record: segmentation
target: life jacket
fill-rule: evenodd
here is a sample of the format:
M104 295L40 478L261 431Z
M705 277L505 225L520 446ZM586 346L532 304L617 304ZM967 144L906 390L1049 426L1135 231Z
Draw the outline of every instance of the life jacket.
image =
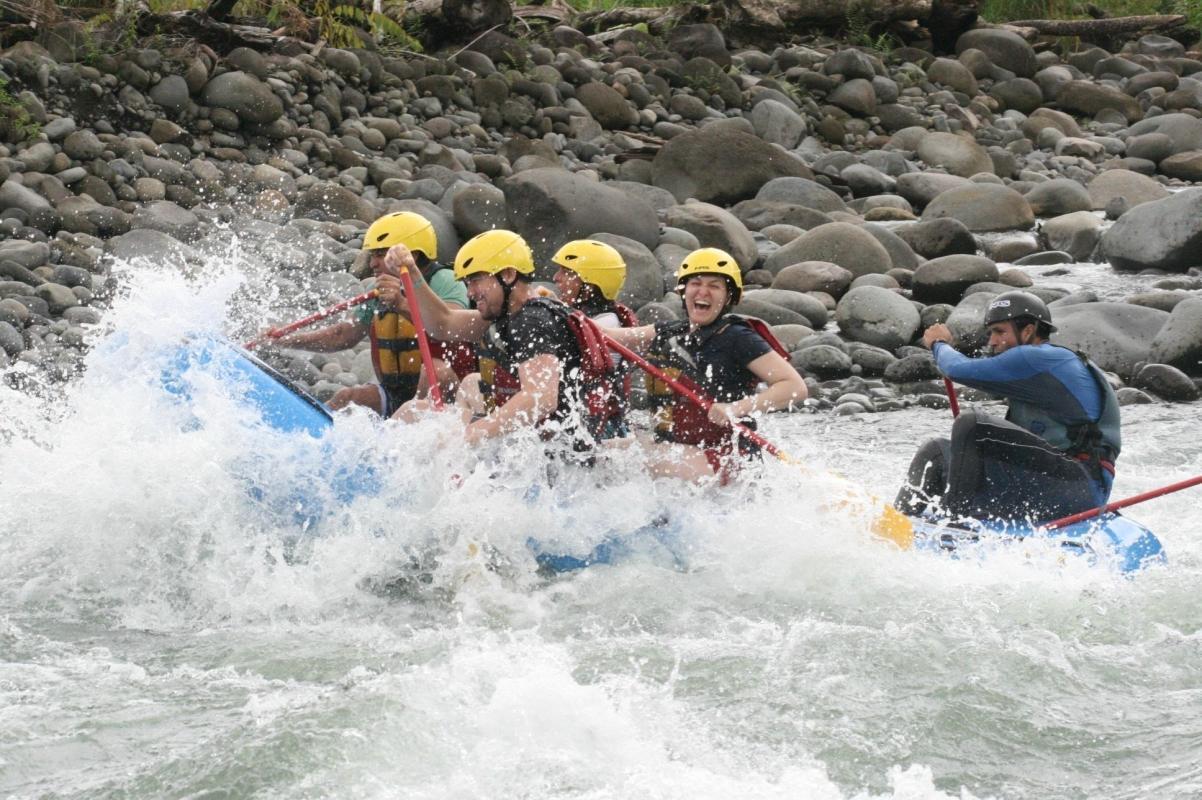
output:
M717 424L709 420L708 411L675 392L663 380L655 379L649 386L649 394L672 394L672 401L661 408L657 415L656 431L659 436L678 443L710 447L728 446L731 440L731 427ZM668 362L668 366L662 367L666 373L694 392L704 397L710 395L704 376L706 365L693 363L692 351L681 341L688 333L687 322L681 324L681 332L670 339L673 343L673 356L661 356L659 360ZM790 355L763 321L757 318L728 313L710 326L711 330L698 341L693 349L698 350L712 337L719 334L732 324L749 327L764 339L774 351L787 360ZM746 380L740 387L728 387L744 397L754 394L761 380L748 370ZM744 418L741 423L754 430L756 421ZM741 438L740 447L745 451L755 450Z
M415 329L411 322L395 311L377 312L372 320L369 330L372 362L379 382L385 388L411 397L416 393L422 365Z
M561 394L566 391L579 402L586 417L586 426L592 439L604 438L608 430L621 423L625 408L620 393L615 387L616 376L601 329L587 316L552 298L532 298L527 304L538 304L551 310L557 318L563 320L573 335L579 352L579 366L568 366L562 375ZM506 343L494 324L489 329L479 348L480 386L489 411L505 405L521 388L521 383L508 356ZM553 413L537 423L542 425L557 415Z
M1088 463L1096 479L1101 479L1100 471L1104 470L1113 475L1115 461L1121 449L1120 417L1117 397L1102 371L1083 354L1077 351L1078 356L1092 377L1098 389L1102 407L1098 420L1071 426L1049 415L1046 410L1020 401L1010 401L1006 419L1038 435L1054 447L1077 459Z
M422 367L420 351L415 328L411 321L395 311L376 311L369 328L372 363L379 381L385 388L410 398L416 394ZM458 376L462 377L476 370L474 350L470 346L443 342L430 338L431 357L448 361ZM429 274L423 275L428 282L435 273L448 267L436 264Z

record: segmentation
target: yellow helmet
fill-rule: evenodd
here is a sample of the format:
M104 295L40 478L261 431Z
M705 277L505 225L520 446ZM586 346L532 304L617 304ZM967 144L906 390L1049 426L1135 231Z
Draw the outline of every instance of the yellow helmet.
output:
M569 242L561 247L552 258L552 262L577 274L585 284L594 284L607 300L615 300L622 286L626 275L626 265L620 253L610 245L596 240L582 239Z
M676 274L678 288L694 275L713 274L723 276L733 284L731 295L731 304L738 304L741 298L743 286L741 271L735 259L728 253L718 248L709 247L696 250L688 254L682 262Z
M473 274L483 272L494 275L508 268L512 268L521 274L530 275L535 271L531 249L520 235L511 231L503 230L491 230L477 235L464 244L456 255L453 272L456 279L460 281Z
M422 252L431 262L437 258L437 243L435 231L429 220L414 212L403 211L386 214L375 221L368 229L364 236L362 250L373 250L391 247L398 244L403 244L412 252Z

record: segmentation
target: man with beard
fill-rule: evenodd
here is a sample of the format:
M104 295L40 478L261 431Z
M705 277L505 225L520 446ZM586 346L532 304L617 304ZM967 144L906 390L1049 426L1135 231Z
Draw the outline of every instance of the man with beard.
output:
M516 232L492 229L473 238L460 249L454 264L455 277L464 282L474 310L455 309L444 302L423 281L414 285L421 316L431 335L445 341L478 342L481 388L488 413L467 423L464 438L471 444L498 437L526 427L538 427L548 438L558 431L566 435L574 450L587 451L614 421L610 363L598 330L589 320L572 316L569 308L559 301L538 296L531 283L535 267L530 247ZM385 275L380 282L381 298L388 302L404 302L400 281ZM412 255L402 244L389 251L388 263L416 271ZM411 419L423 406L411 405L402 410L401 419Z

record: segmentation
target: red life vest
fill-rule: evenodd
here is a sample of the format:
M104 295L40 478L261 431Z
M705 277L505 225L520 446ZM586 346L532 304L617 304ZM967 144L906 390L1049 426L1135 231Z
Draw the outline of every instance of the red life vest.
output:
M680 395L674 395L671 405L660 412L660 421L657 425L657 432L678 443L696 445L704 447L726 447L731 443L731 428L727 425L716 424L709 420L708 411ZM789 356L788 352L772 333L768 325L758 318L727 314L724 318L728 324L740 324L749 327L764 339L774 351L787 360ZM668 367L666 371L695 393L706 397L706 390L702 383L687 372L678 367ZM753 395L761 380L751 372L745 385L743 397ZM755 429L755 420L747 419L741 421L750 428ZM698 369L704 369L705 365L698 365ZM715 334L726 328L725 324ZM673 391L664 384L666 391Z

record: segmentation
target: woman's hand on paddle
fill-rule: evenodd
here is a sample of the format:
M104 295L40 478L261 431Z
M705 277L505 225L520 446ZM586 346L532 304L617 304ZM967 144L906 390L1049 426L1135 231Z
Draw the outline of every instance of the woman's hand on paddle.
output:
M707 414L709 421L717 425L731 424L736 419L736 415L734 411L734 404L720 403L712 403L709 408Z

